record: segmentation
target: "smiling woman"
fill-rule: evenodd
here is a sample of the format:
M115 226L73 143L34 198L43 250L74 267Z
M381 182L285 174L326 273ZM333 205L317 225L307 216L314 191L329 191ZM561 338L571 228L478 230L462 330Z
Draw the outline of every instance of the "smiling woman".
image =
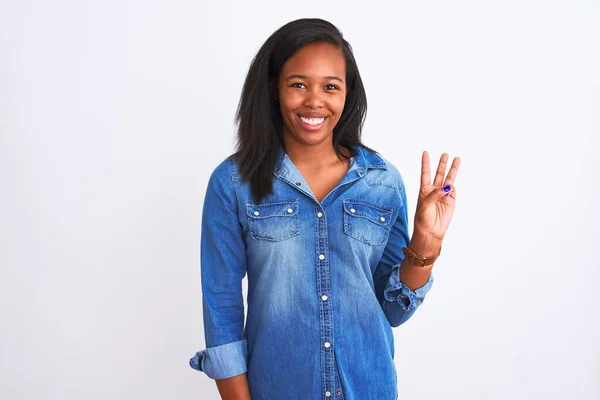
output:
M283 26L271 35L261 47L250 65L241 95L236 115L238 127L236 158L241 177L251 185L253 199L258 202L272 191L272 173L280 146L284 147L287 155L293 159L296 167L314 168L315 162L304 162L307 155L323 164L340 168L348 167L351 146L357 146L372 151L362 143L360 138L367 107L367 99L358 68L350 45L334 25L321 19L299 19ZM332 177L325 186L333 186L336 177ZM321 124L318 118L326 118ZM303 148L311 151L295 151ZM327 187L320 192L328 192Z
M196 353L189 365L216 380L222 399L344 399L349 400L396 399L398 394L392 328L405 323L422 303L434 280L430 269L439 252L454 204L454 191L449 192L458 167L456 159L444 181L447 154L443 154L433 185L429 179L429 154L423 153L423 171L415 235L409 237L407 203L403 179L395 166L360 141L367 106L365 93L351 47L334 25L321 19L301 19L284 25L267 39L250 65L237 110L237 151L215 168L209 180L202 217L201 268L205 338L207 348ZM245 324L241 282L248 275L248 312Z

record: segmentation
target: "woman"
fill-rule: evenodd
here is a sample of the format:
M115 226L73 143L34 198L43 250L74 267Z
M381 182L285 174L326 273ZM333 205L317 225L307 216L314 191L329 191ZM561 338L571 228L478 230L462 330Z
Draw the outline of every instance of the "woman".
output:
M351 48L334 25L320 19L302 19L286 24L269 37L252 62L242 92L236 117L238 126L237 151L215 169L210 178L203 208L201 244L201 270L206 348L190 360L190 365L216 380L222 399L335 399L358 400L397 398L397 379L394 361L394 338L391 330L408 320L422 302L433 281L431 271L451 219L456 199L453 184L461 160L456 157L446 177L447 153L442 155L433 184L430 179L428 152L423 152L421 182L413 235L409 238L406 194L402 176L392 164L361 143L361 131L366 112L366 95ZM241 281L248 274L248 314L245 322Z

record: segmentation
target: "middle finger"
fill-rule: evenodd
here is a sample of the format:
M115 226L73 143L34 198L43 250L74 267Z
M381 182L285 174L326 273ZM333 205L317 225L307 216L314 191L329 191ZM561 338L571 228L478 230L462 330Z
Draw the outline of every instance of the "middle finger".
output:
M433 185L441 186L445 175L448 157L449 157L448 153L443 153L441 156L434 180Z

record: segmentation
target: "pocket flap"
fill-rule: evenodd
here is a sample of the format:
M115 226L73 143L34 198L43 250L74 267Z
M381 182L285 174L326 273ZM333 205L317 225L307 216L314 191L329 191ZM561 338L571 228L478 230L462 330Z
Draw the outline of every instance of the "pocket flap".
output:
M246 204L247 214L249 217L256 218L264 218L276 216L293 216L297 214L299 202L297 201L287 201L285 202L269 203L254 205L256 204Z
M343 203L344 211L351 216L356 217L365 218L381 226L387 226L390 222L392 218L393 210L385 207L364 202L344 200Z

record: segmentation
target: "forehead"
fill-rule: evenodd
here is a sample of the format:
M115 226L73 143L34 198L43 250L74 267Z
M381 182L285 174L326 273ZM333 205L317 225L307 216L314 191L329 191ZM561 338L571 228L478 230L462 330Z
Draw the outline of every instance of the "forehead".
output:
M283 67L282 75L286 74L295 73L313 77L336 75L345 76L345 62L342 50L329 43L312 43L303 47L293 54L286 62Z

